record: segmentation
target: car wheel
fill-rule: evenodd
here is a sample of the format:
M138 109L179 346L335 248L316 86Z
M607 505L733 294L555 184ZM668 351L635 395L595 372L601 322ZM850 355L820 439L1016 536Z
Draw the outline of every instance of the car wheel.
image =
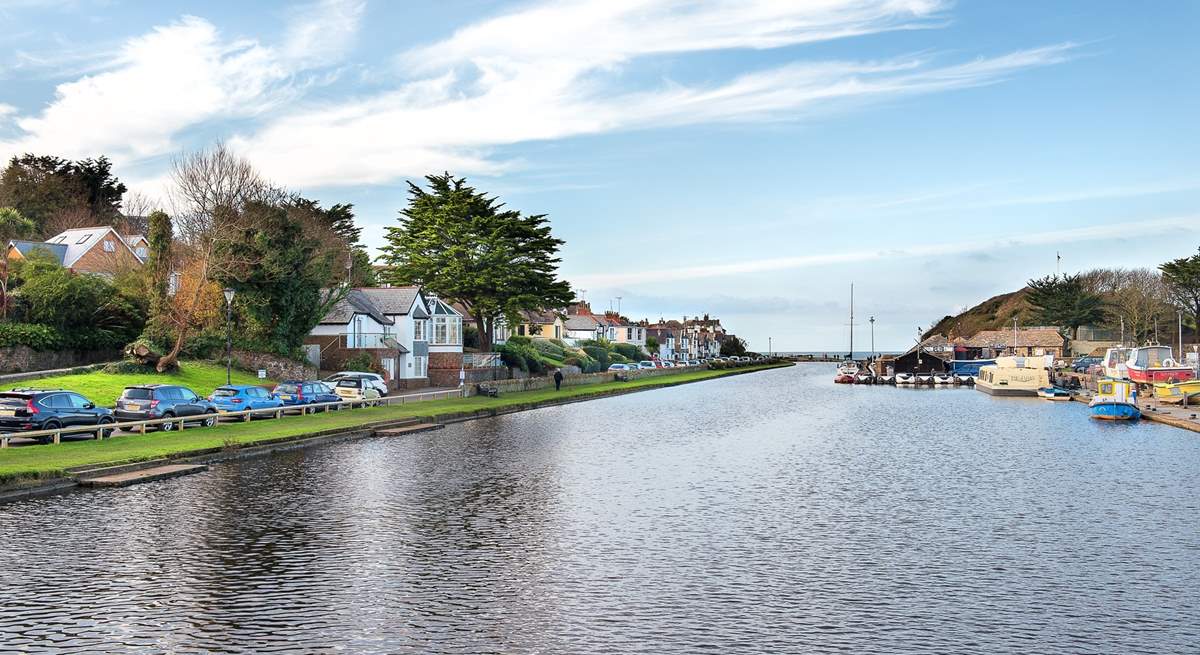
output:
M57 421L51 420L44 423L41 428L43 430L57 430L62 428L61 424ZM49 444L53 442L53 435L49 436L37 437L38 442L42 444Z
M215 426L217 423L217 415L214 413L209 413L204 415L204 418L202 422L203 427L209 428Z
M112 436L115 430L111 428L106 429L102 428L101 431L102 437L106 439ZM114 423L114 420L108 417L101 417L98 422L100 426L108 425Z
M163 431L168 432L175 430L175 423L172 421L168 422L159 424L159 428ZM173 419L175 415L171 412L167 412L162 415L161 419Z

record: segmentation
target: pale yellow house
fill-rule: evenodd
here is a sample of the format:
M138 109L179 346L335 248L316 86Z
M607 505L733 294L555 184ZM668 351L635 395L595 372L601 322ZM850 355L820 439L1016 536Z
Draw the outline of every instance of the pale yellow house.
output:
M533 338L556 339L562 339L565 333L565 323L562 315L553 311L540 311L528 310L521 312L522 321L511 334L519 336L527 336Z

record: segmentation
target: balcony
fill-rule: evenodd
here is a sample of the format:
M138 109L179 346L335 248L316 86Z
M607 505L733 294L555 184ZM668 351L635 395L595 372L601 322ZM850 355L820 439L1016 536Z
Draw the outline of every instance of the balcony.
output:
M403 353L409 350L397 341L396 335L388 333L345 333L340 335L341 345L344 349L351 349L398 350Z

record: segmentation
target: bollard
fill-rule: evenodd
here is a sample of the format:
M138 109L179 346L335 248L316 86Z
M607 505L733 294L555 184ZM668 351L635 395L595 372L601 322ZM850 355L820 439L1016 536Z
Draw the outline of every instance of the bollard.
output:
M243 415L243 422L247 422L250 421L251 417L249 413L247 411L247 413Z
M0 449L9 447L9 437L6 435L0 437Z
M53 444L57 445L61 443L61 433L59 432L55 432L54 435L53 440Z
M142 422L140 426L140 432L143 437L146 433L146 427L147 427L145 422Z

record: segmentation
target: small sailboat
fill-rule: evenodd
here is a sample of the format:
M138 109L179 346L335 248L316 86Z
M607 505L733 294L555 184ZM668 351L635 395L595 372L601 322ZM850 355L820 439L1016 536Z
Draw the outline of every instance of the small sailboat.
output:
M955 374L955 382L960 385L970 386L975 384L975 375Z
M1154 384L1154 397L1161 402L1172 404L1200 404L1200 380L1191 380L1183 382Z
M946 373L933 373L932 378L932 383L937 386L948 386L953 385L955 379L953 375Z
M916 375L916 384L921 385L933 385L933 377L932 373L924 372L925 373L918 372Z
M916 375L911 373L898 373L894 375L894 381L896 385L912 385L916 384Z
M896 383L896 375L883 375L876 379L879 384L892 385Z
M1097 393L1093 397L1089 404L1093 418L1104 420L1134 420L1140 418L1141 413L1136 404L1136 384L1126 380L1111 379L1107 378L1099 381Z
M1037 397L1053 401L1063 401L1070 400L1071 395L1068 390L1055 386L1050 387L1042 387L1037 390Z
M870 384L874 383L875 377L868 372L864 371L859 373L855 377L855 384Z

